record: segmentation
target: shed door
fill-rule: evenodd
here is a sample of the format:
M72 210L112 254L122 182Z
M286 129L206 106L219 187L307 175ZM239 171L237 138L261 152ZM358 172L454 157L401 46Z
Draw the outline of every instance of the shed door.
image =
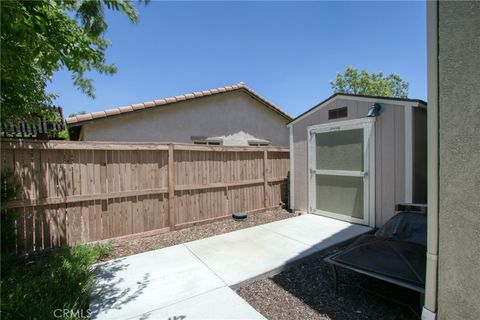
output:
M309 201L310 213L318 214L360 224L374 226L374 137L373 132L374 117L336 122L309 127Z

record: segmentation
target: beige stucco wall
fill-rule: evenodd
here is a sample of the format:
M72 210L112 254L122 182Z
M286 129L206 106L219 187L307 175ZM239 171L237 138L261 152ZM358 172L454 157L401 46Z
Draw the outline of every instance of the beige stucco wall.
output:
M438 81L428 85L438 87L439 169L438 197L439 231L438 285L438 303L437 320L480 319L480 99L480 2L456 2L440 1L438 5Z
M224 145L248 145L248 139L262 139L270 141L273 146L289 146L288 130L285 125L289 121L277 113L269 109L262 103L243 92L237 91L185 101L162 107L98 120L83 125L81 136L85 141L138 141L157 142L166 141L192 143L192 136L203 137L217 137L224 138Z
M376 225L380 226L393 216L395 204L406 201L405 194L405 111L404 105L396 105L389 103L380 103L382 107L381 115L375 120L375 215ZM307 128L312 125L334 122L338 120L328 120L328 110L348 106L348 117L339 120L350 120L364 117L373 103L379 102L373 99L366 101L344 99L340 97L323 107L314 111L291 125L293 132L293 143L290 148L293 160L292 166L294 171L293 176L293 199L292 208L308 212L308 161L307 138ZM426 127L426 118L417 118L425 122L416 124ZM418 148L426 149L426 143ZM412 115L417 111L413 110Z

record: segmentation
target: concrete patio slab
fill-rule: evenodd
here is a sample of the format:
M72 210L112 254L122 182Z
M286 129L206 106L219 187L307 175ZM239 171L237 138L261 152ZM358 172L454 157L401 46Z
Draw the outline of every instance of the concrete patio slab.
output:
M230 286L237 284L258 275L266 273L283 265L293 257L301 255L301 253L307 250L309 246L300 242L285 237L258 226L188 243L184 244L189 249L224 281Z
M231 289L227 287L222 288L213 290L199 295L187 300L150 312L144 314L134 319L175 319L179 320L184 319L188 320L197 319L227 319L231 320L238 319L266 319Z
M95 290L95 297L90 306L91 319L179 319L262 319L263 317L230 289L252 280L281 271L287 266L309 255L367 232L370 228L319 216L305 215L199 240L184 244L143 253L103 263L96 265L98 283Z
M98 283L96 287L95 298L90 306L93 319L124 319L172 304L211 290L225 286L224 282L217 277L201 262L182 245L171 247L135 255L103 263L96 266Z
M275 222L184 244L219 277L230 286L234 287L262 276L281 271L285 266L313 253L320 251L335 244L340 243L369 231L371 228L357 225L325 217L308 214Z
M311 214L307 214L298 217L274 222L259 226L260 227L277 233L283 236L299 241L308 245L317 247L320 250L347 240L369 231L371 228L365 226L354 224L326 217Z

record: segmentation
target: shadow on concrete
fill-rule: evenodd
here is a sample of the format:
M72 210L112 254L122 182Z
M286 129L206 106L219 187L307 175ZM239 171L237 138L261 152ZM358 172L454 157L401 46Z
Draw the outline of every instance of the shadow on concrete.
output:
M187 319L187 316L185 315L172 315L174 316L169 316L166 318L164 319L171 320L183 320ZM151 315L153 314L153 310L152 312L148 312L141 315L140 316L138 319L139 320L144 320L151 319Z
M95 319L102 310L114 309L121 310L123 305L135 300L142 295L143 291L146 289L150 282L150 274L146 273L143 275L141 280L122 289L122 284L126 280L115 275L129 267L129 264L125 263L124 258L96 265L94 270L96 275L97 281L92 301L90 304L91 318Z
M271 277L268 281L272 281L278 286L301 301L319 314L329 319L352 320L368 319L403 320L418 319L421 307L420 293L348 270L339 268L338 273L338 290L336 291L334 285L334 275L331 266L322 260L326 257L337 252L355 240L359 236L344 240L351 233L349 229L356 226L351 226L312 246L289 261L291 268Z

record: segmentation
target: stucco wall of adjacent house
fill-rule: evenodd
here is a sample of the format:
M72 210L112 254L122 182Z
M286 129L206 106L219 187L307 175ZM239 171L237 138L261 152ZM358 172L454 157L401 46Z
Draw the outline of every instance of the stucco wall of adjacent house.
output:
M405 202L405 110L404 105L397 105L386 103L381 103L382 109L380 116L376 118L375 125L375 216L376 226L381 226L395 214L395 204ZM291 124L293 132L293 143L290 147L293 160L293 199L292 208L308 212L308 157L307 128L312 125L320 124L342 120L350 120L365 117L369 109L376 100L364 101L338 98L323 107L316 110L305 117ZM328 120L328 111L332 109L348 106L348 117L335 120ZM419 116L417 124L426 127L426 118ZM413 114L426 112L414 110ZM417 149L426 148L424 144Z
M439 82L438 86L439 92L438 102L439 116L439 257L438 282L438 320L465 319L480 319L480 159L480 2L456 2L440 1L438 14Z
M218 137L223 139L225 145L248 145L248 140L255 139L269 140L273 146L288 146L289 140L287 125L288 120L244 92L236 91L181 102L155 109L149 109L107 118L84 124L81 135L85 141L136 141L157 142L168 141L188 143L192 143L192 137Z

